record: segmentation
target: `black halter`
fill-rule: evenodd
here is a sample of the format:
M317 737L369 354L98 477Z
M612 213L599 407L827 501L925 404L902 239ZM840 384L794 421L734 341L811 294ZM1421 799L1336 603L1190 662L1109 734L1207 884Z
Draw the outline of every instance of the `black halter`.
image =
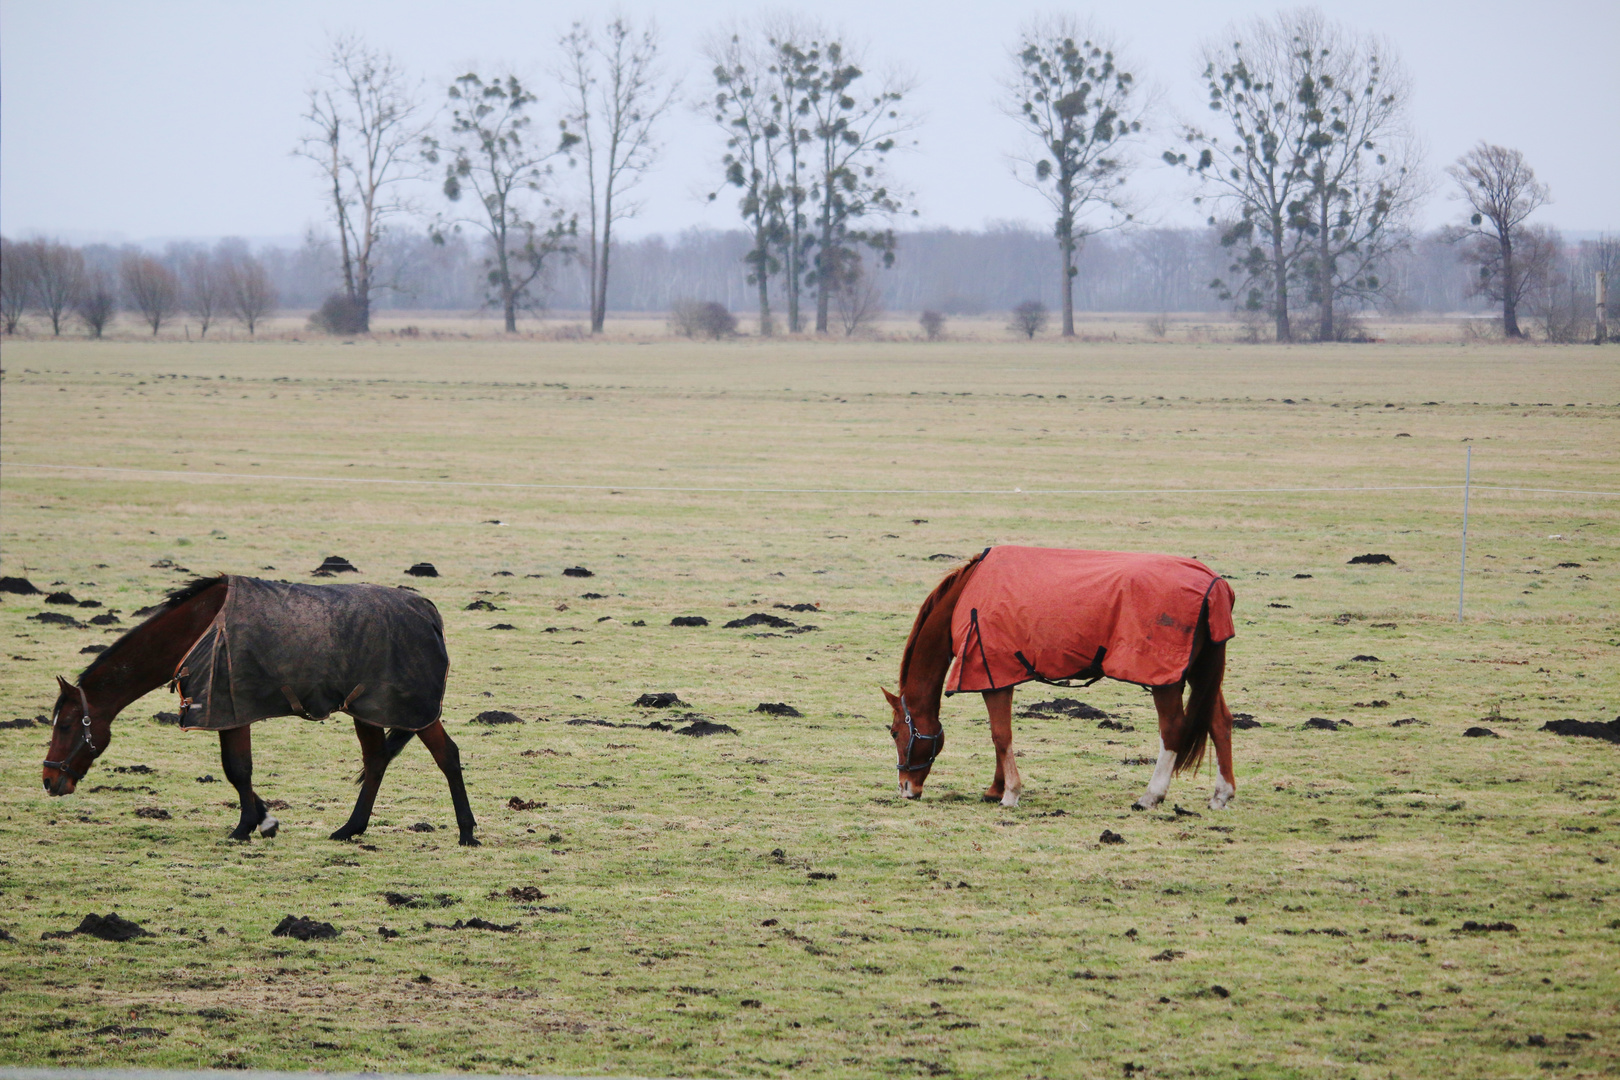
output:
M91 736L91 726L92 722L88 700L83 688L79 686L74 688L79 692L83 714L78 736L61 761L45 760L42 767L53 768L72 777L75 782L82 780L88 771L89 762L82 768L75 768L75 762L85 750L95 751Z
M913 718L902 694L899 698L908 732L908 738L905 749L900 753L897 769L902 772L931 767L943 745L943 729L932 735L921 734L917 732ZM920 764L911 764L912 749L918 741L930 743L928 759Z

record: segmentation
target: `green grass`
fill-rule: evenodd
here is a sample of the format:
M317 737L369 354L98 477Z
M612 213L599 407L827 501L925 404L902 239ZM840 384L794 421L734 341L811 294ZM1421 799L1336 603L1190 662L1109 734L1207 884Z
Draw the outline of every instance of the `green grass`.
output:
M235 816L213 737L153 724L162 690L125 711L110 748L72 798L49 800L38 783L44 728L0 731L0 1042L3 1064L302 1067L728 1076L1088 1076L1213 1077L1598 1076L1620 1069L1620 815L1613 797L1617 747L1537 732L1551 718L1610 719L1620 708L1620 499L1474 490L1466 622L1455 622L1460 491L1237 493L1214 489L1457 484L1471 439L1476 485L1620 491L1620 378L1610 349L1355 347L421 343L210 345L42 342L4 346L2 570L99 600L125 618L189 575L153 563L304 580L326 554L348 556L372 582L416 585L443 611L453 664L445 720L461 747L484 847L458 849L444 782L416 743L393 766L362 844L326 841L352 806L359 751L345 721L272 720L254 728L258 790L287 804L278 838L228 843ZM921 804L898 800L882 696L919 600L958 556L1000 542L1195 554L1234 580L1239 635L1229 651L1228 698L1266 726L1236 735L1238 796L1224 814L1205 808L1211 775L1176 780L1163 812L1131 814L1157 745L1150 699L1138 688L1102 682L1078 694L1135 727L1017 719L1025 801L1013 812L978 801L994 765L981 704L958 698L946 706L947 743ZM31 623L40 603L4 597L0 712L42 713L104 634ZM645 724L636 695L668 689L737 737L570 725L570 718ZM800 601L820 603L813 634L765 638L719 627L727 619ZM114 908L156 934L126 945L40 936ZM301 944L268 933L286 913L333 921L338 939ZM582 485L577 488L322 483L269 477ZM487 730L464 722L488 707L518 712L523 726ZM390 908L389 891L451 898L445 908ZM475 917L520 927L512 933L424 928ZM1040 494L1041 489L1186 489L1173 495ZM975 495L736 489L995 490ZM753 713L760 701L791 702L803 721ZM1516 933L1459 933L1464 921L1515 923ZM1300 730L1309 716L1351 719L1341 732ZM490 895L530 884L548 894L535 904ZM1388 552L1396 567L1346 566L1363 552ZM153 470L121 473L26 468L25 463ZM419 559L439 566L437 581L402 576ZM1490 714L1499 739L1461 738ZM707 629L670 628L681 614L707 615ZM464 611L485 589L502 612Z

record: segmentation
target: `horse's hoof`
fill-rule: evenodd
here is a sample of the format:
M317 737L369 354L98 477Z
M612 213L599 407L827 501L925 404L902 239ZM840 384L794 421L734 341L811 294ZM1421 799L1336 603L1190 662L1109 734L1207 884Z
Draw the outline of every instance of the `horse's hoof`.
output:
M981 796L982 801L987 802L999 802L1004 798L1004 792L992 790L987 790Z
M347 827L343 827L330 834L329 839L335 841L345 841L355 836L360 834L360 830L352 830Z
M999 803L1005 808L1016 808L1019 804L1019 794L1010 793L1003 796Z
M258 825L257 829L261 836L268 838L274 837L277 833L279 829L279 821L272 817L267 817Z
M1145 796L1133 803L1131 809L1134 811L1141 811L1154 809L1162 802L1162 798L1154 798L1150 796Z
M239 828L230 833L227 838L232 841L243 842L251 841L252 833L251 829L246 830Z
M459 841L459 845L465 847L477 847L482 846L480 841L475 837L469 835L460 837Z

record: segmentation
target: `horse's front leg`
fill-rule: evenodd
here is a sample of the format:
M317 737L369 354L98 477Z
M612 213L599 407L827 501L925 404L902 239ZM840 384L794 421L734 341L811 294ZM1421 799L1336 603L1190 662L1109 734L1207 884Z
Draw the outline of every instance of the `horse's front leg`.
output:
M1231 738L1233 723L1233 716L1222 694L1218 697L1211 727L1211 738L1217 754L1219 776L1209 803L1210 809L1224 809L1235 793L1235 775L1233 769Z
M1182 683L1171 687L1157 687L1151 690L1158 715L1160 735L1160 751L1147 792L1133 805L1133 809L1146 810L1155 808L1162 802L1167 792L1172 778L1177 750L1182 741L1185 716L1182 701Z
M465 789L460 762L458 747L448 735L440 721L436 721L432 726L419 732L418 736L427 747L446 778L449 786L459 831L459 843L463 846L480 846L480 842L473 836L476 825Z
M1013 690L1009 689L985 692L983 696L989 716L991 735L996 755L996 767L994 781L983 797L987 801L999 800L1004 807L1012 808L1018 805L1022 789L1021 780L1012 749L1012 712Z
M252 789L252 767L250 727L243 726L219 732L223 769L226 778L238 792L241 810L238 827L229 835L232 840L249 840L255 828L265 837L275 836L280 823L269 815L267 805Z

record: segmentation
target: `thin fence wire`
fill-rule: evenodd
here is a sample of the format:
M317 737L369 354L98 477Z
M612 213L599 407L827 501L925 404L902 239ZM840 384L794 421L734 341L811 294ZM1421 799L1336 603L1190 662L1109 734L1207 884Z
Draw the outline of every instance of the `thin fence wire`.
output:
M568 491L729 494L782 494L976 496L1163 495L1248 494L1331 494L1409 491L1462 491L1465 484L1359 485L1313 487L1171 488L993 488L973 489L698 486L618 484L582 484L320 476L54 464L0 461L0 469L17 468L195 479L274 481L297 483ZM1583 490L1474 484L1472 491L1618 497L1620 491Z

